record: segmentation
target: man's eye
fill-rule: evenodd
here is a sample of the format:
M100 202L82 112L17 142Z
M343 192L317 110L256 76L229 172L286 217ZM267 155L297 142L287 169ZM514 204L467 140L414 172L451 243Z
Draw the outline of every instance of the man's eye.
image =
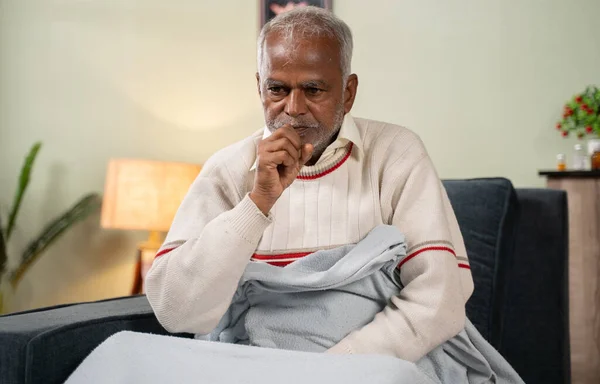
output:
M319 95L322 91L322 90L318 88L311 87L306 89L306 93L309 95Z
M273 86L268 88L268 91L273 94L280 94L284 92L284 91L283 87L277 86Z

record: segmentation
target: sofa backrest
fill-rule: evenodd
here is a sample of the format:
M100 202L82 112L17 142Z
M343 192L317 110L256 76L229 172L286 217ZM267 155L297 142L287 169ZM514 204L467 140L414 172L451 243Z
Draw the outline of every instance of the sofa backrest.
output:
M507 272L506 265L512 260L515 241L515 226L518 215L518 204L515 190L509 180L500 178L491 179L449 180L443 181L462 233L470 263L475 286L474 292L467 304L467 316L479 331L494 347L499 348L503 312L502 310L505 298L505 287L503 283Z
M443 181L461 229L469 258L475 286L474 292L467 304L467 315L480 332L507 360L521 376L526 383L570 383L570 369L568 319L568 212L565 192L546 189L514 189L510 181L502 178L491 179L447 180Z
M547 189L517 189L520 213L516 235L515 250L507 292L499 350L521 375L526 383L570 383L570 357L568 279L569 271L568 262L569 258L568 215L567 193L563 191Z

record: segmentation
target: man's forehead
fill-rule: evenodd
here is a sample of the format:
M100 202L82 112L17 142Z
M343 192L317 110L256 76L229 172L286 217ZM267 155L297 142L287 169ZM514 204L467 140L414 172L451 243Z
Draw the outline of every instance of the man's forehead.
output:
M329 85L327 81L320 78L319 74L309 74L308 76L304 76L294 79L299 84L304 87L325 87ZM267 77L264 81L267 86L286 86L290 84L290 79L286 78L280 78L276 75Z
M319 36L314 34L292 32L291 34L274 31L266 35L259 71L262 79L271 78L297 84L312 80L323 80L329 84L337 82L337 77L342 76L339 46L335 38L324 35Z
M298 55L310 59L320 59L324 55L328 57L339 55L339 48L337 40L331 37L324 35L311 35L304 33L296 33L286 34L274 32L266 36L265 43L265 52L269 57L274 59L279 58L291 58Z

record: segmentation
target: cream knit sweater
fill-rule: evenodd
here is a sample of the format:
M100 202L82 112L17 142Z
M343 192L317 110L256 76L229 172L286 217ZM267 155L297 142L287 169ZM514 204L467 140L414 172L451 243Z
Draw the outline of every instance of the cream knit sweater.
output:
M421 140L410 130L394 125L346 116L338 137L314 166L303 168L295 182L284 192L266 218L248 196L253 186L257 143L269 132L265 130L220 151L208 160L183 201L165 241L146 278L147 297L162 325L171 332L210 333L226 311L248 262L266 262L283 266L313 251L358 242L374 227L381 224L395 225L406 235L408 255L398 268L404 289L370 323L348 335L328 352L335 353L368 353L387 354L414 362L463 329L465 322L465 304L474 288L461 234L447 196Z

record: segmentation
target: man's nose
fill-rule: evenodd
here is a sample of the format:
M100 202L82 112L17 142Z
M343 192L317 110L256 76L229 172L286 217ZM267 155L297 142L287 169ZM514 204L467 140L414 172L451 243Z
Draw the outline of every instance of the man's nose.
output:
M305 96L303 91L295 89L289 93L285 108L285 112L291 117L296 117L305 114L307 111Z

